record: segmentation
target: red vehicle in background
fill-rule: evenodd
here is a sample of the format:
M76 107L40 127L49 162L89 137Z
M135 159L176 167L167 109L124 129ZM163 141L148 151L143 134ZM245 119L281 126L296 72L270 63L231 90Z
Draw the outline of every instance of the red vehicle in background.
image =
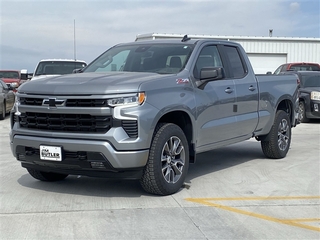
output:
M274 74L278 74L289 71L320 71L320 65L317 63L310 63L302 62L299 62L295 63L288 63L280 65L275 71Z
M27 70L0 70L0 79L2 79L8 86L10 85L16 88L20 86L20 85L28 80L28 75Z

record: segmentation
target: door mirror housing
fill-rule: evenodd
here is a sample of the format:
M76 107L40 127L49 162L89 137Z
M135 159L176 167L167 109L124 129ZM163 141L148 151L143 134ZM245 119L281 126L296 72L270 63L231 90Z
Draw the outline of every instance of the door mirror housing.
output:
M220 80L225 78L225 75L224 68L220 67L205 67L201 69L200 74L200 80L196 82L197 87L201 89L203 89L207 82L213 81Z

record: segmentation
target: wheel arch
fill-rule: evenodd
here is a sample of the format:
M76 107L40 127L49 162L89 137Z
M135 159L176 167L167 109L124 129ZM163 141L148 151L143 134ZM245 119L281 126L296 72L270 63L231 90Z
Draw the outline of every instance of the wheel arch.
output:
M162 123L171 123L175 124L181 128L185 135L187 139L189 145L189 149L190 163L194 163L195 161L195 155L194 146L192 142L193 136L193 126L191 118L188 113L184 112L186 111L177 110L175 111L168 112L162 116L161 117L158 121L157 124Z
M295 109L299 106L297 105L296 107L295 104L298 104L298 100L297 103L293 103L291 100L287 99L284 99L280 101L276 109L275 113L280 110L281 110L285 111L288 115L290 120L291 127L294 127L296 123L295 118L296 118L295 111L299 109Z
M299 104L299 101L296 102L298 103L294 103L289 99L283 99L281 100L280 100L272 116L272 122L270 119L270 122L266 128L267 133L263 135L256 136L256 139L259 141L265 141L269 140L269 133L274 123L276 116L277 112L280 110L282 110L287 113L288 117L289 115L290 123L291 127L294 127L296 123L296 120L295 111L298 111L298 109L294 109L299 107L294 105L295 104Z

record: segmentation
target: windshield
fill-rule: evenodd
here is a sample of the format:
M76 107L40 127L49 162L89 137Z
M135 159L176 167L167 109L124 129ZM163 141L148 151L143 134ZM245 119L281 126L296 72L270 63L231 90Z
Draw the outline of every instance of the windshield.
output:
M15 79L19 79L19 73L15 71L0 71L0 78L4 78Z
M301 86L305 88L308 87L320 87L320 74L316 75L303 75L301 79Z
M139 72L149 72L165 74L178 73L185 65L193 49L193 45L185 44L156 44L148 44L144 45L138 44L116 46L108 50L84 69L84 72L112 72L116 71Z
M69 74L73 72L73 70L83 68L87 65L83 62L76 62L66 61L43 61L39 63L35 72L35 76L44 75L58 75Z

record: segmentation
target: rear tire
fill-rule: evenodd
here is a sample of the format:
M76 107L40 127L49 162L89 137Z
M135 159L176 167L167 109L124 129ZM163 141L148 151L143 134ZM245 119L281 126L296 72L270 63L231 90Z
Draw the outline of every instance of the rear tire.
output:
M189 166L189 152L188 143L184 133L179 126L171 123L163 123L156 128L151 145L148 161L144 169L142 178L140 180L141 185L146 192L159 195L169 195L178 191L183 185Z
M303 101L300 101L299 104L299 116L298 118L301 123L306 123L310 121L311 120L306 117L306 112L305 105Z
M65 174L62 174L49 172L45 172L33 169L27 168L27 170L32 177L41 181L45 181L50 182L59 181L64 179L69 175Z
M290 147L291 139L291 127L290 120L288 115L285 111L281 110L280 110L278 111L277 111L273 126L272 127L266 139L261 141L261 145L264 155L269 158L277 159L284 158L286 155Z

